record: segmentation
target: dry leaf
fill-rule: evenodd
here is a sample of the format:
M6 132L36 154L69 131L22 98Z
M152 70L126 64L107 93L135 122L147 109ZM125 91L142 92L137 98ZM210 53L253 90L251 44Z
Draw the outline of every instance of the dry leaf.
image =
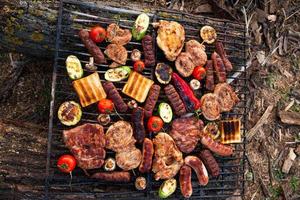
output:
M271 22L275 22L277 18L277 16L275 15L268 15L267 19Z
M265 58L265 51L261 50L262 51L257 51L256 57L259 63L262 64L265 60L266 56Z

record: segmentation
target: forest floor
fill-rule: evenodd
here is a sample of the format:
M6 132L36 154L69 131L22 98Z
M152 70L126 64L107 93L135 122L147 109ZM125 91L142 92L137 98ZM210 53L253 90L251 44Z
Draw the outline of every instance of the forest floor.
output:
M236 3L235 5L221 1L217 3L207 3L210 1L174 1L170 4L165 0L154 1L148 0L149 3L154 2L156 6L168 7L198 14L207 14L214 15L215 8L223 12L229 17L233 17L237 20L245 21L245 16L247 17L251 47L248 52L248 60L252 62L248 70L250 96L247 103L249 107L247 130L251 130L255 127L254 135L247 143L247 154L248 166L245 174L246 180L246 200L259 199L300 199L300 126L283 123L279 113L284 110L290 113L300 113L300 0L287 0L280 4L275 1L230 1ZM15 53L0 53L0 86L11 86L0 99L0 118L16 119L41 124L46 127L48 122L52 69L52 61L29 57ZM282 167L284 162L288 157L289 150L295 152L297 157L288 173L282 173ZM130 2L137 5L138 1L122 1L121 5ZM15 64L23 66L16 71L14 67ZM243 6L246 7L246 16L241 11ZM146 0L140 5L145 6L149 5ZM300 119L293 118L296 123L300 124ZM111 2L119 5L120 1L115 0ZM17 79L11 77L18 77Z

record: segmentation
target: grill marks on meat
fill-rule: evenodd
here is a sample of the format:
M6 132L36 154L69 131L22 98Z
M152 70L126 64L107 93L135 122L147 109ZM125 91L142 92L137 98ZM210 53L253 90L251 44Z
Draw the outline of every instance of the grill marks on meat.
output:
M186 109L184 104L176 90L173 85L169 84L164 89L166 95L171 104L172 107L174 111L177 116L182 116L180 115L186 114Z
M236 93L235 93L230 85L226 83L221 83L217 84L214 90L214 94L216 94L222 100L220 101L221 107L221 111L227 112L231 110L235 104L239 102L239 99Z
M106 82L102 84L105 91L108 96L108 98L112 100L118 112L124 113L125 112L128 110L128 105L124 102L123 98L122 98L117 90L117 89L112 82Z
M187 118L178 118L173 121L172 124L170 135L174 140L177 146L180 150L181 151L185 153L188 153L192 152L195 148L200 138L201 133L203 128L203 122L200 120L194 117L189 117Z
M104 149L106 141L105 139L103 127L101 125L97 124L86 123L86 124L76 127L72 129L63 131L63 138L66 145L70 150L76 159L79 167L83 169L91 169L100 168L103 164L106 153Z
M212 60L208 60L206 66L206 79L205 86L207 90L212 91L214 90L214 75L213 64Z
M161 87L159 85L155 84L151 86L146 102L144 107L145 113L145 117L148 118L153 115L152 114L154 109L160 93Z
M142 143L145 137L146 133L144 125L144 118L145 112L143 108L139 107L138 107L134 109L131 117L132 119L133 126L134 132L134 137L137 141L138 143Z
M185 51L190 54L191 59L195 66L204 66L206 64L207 60L207 54L205 52L205 46L199 43L198 41L194 40L189 40L185 45Z
M153 39L150 35L146 35L142 40L142 44L145 60L144 58L145 66L148 67L154 67L156 62L155 57L155 48L153 43Z
M182 194L185 198L189 198L192 194L193 190L192 188L191 175L191 167L187 166L188 165L183 165L180 170L179 178L180 188Z
M180 53L175 62L175 64L176 68L180 75L184 77L188 77L192 74L195 67L195 63L194 65L192 58L189 53L183 52L181 53Z
M224 64L220 56L215 51L211 56L211 58L213 62L214 69L215 69L219 84L220 83L226 82L226 73Z
M154 149L152 140L145 138L143 144L142 157L142 161L139 167L139 171L142 173L150 172L152 165L152 158L154 153Z
M212 93L207 93L201 97L201 108L203 116L208 120L213 121L219 119L221 110L220 99L216 94Z
M215 153L221 156L231 156L233 153L233 148L231 146L227 145L225 145L214 140L209 136L207 135L202 135L201 139L201 143L210 150Z
M125 44L129 43L132 37L130 30L126 29L121 29L117 24L113 23L108 26L106 31L107 33L107 37L108 41L112 43L113 44L121 45L125 45Z
M227 72L232 71L233 67L232 64L227 57L224 47L222 42L218 41L215 44L216 51L220 56L223 62Z
M125 151L117 153L116 156L116 162L118 166L122 169L126 171L137 168L141 162L142 158L142 155L140 150L134 147L133 149L129 149Z
M220 172L220 170L219 166L217 162L210 151L206 149L204 150L202 150L199 154L199 156L203 162L207 169L211 174L214 178L215 177L219 176Z
M98 46L91 40L89 36L89 32L86 30L83 29L79 31L79 36L81 40L84 44L86 48L87 48L89 53L94 57L96 63L100 64L102 63L106 63L106 60L102 52Z
M169 179L173 177L177 174L181 167L183 163L183 161L182 152L178 150L178 149L174 141L171 136L170 136L166 133L161 132L157 134L153 140L154 148L155 150L153 164L152 170L155 174L154 178L156 179L154 180L165 179Z
M185 159L185 164L191 167L196 173L198 180L199 185L203 186L207 185L209 180L208 175L207 169L206 168L202 162L198 157L194 156L187 156Z
M93 178L110 182L130 182L131 176L129 172L119 172L115 171L117 172L99 172L92 175L91 178Z
M128 55L127 50L122 45L114 44L109 44L104 52L107 56L115 62L121 64L125 66Z

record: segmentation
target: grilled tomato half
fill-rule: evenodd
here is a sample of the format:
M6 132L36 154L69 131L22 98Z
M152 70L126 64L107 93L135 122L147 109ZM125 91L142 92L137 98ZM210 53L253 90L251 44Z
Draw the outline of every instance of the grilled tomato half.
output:
M69 126L76 125L80 120L82 115L82 111L80 105L77 103L73 101L68 101L61 104L58 110L58 117L61 123L67 126Z
M60 156L57 162L57 166L59 169L61 171L65 173L70 173L75 169L76 165L76 161L74 157L75 156L70 155L66 155L68 154Z

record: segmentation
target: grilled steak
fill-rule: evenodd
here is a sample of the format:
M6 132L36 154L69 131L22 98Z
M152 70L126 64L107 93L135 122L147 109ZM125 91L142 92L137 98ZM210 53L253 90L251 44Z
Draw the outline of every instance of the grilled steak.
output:
M186 52L189 53L193 63L194 63L195 66L204 66L206 64L207 60L207 56L205 52L205 46L199 43L198 41L194 40L188 40L190 41L186 42L185 47Z
M138 167L142 160L142 154L140 150L134 147L134 148L123 151L116 154L116 162L118 166L122 169L126 171L137 168Z
M83 169L91 169L100 168L103 164L106 153L104 149L106 141L105 139L103 127L101 125L97 124L86 123L86 124L76 127L72 129L63 131L63 138L66 145L70 150L76 159L79 167Z

